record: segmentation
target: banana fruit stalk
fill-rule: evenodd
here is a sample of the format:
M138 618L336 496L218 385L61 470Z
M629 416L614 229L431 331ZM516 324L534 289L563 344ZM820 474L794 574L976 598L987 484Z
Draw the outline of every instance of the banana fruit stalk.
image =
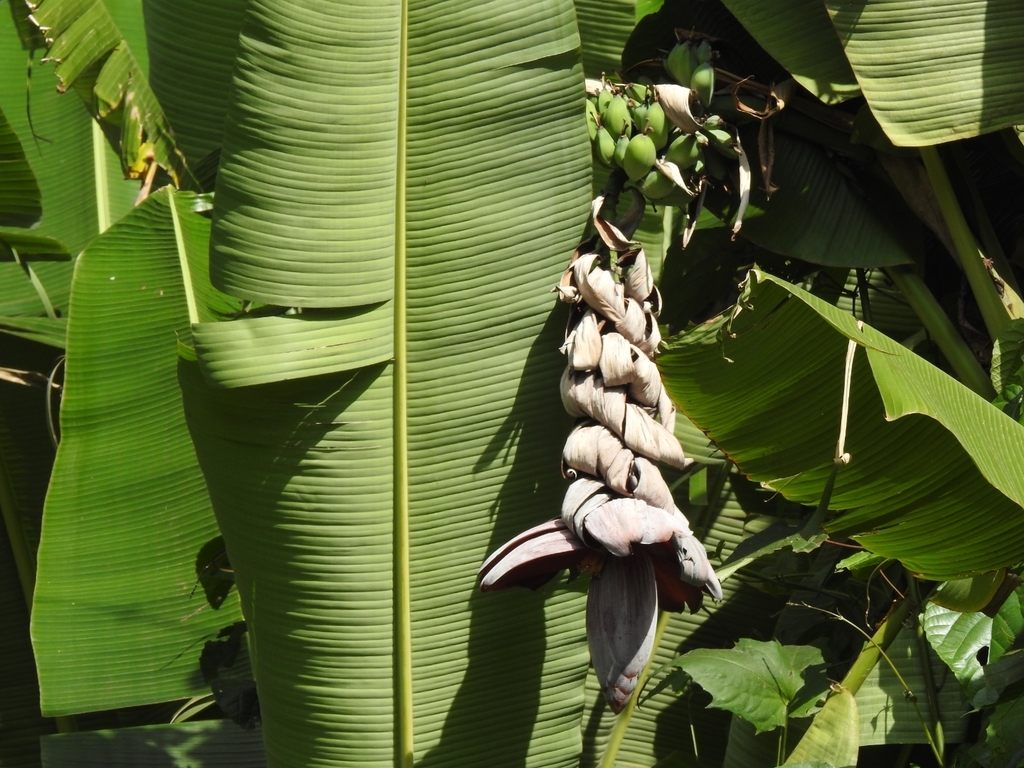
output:
M675 409L664 388L653 358L660 341L657 318L662 301L643 250L630 239L643 211L643 197L634 189L632 207L617 224L601 218L602 196L593 201L593 218L599 236L580 244L555 291L572 309L563 349L568 363L560 385L563 405L577 420L562 453L562 473L570 482L558 517L519 535L492 554L480 568L481 590L490 591L521 584L536 589L565 567L592 573L587 609L587 631L593 664L608 703L616 713L624 709L653 650L654 633L659 610L699 610L704 593L721 600L721 588L702 544L695 538L656 465L661 461L683 470L692 464L673 433Z

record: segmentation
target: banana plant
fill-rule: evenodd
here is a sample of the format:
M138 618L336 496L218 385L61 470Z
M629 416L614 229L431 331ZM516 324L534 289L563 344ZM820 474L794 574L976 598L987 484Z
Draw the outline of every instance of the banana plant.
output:
M244 614L263 730L253 739L223 721L45 737L45 764L73 765L82 753L125 766L138 756L270 765L719 764L736 758L728 724L689 683L682 698L642 689L645 677L680 651L770 632L784 598L772 577L737 567L710 615L660 617L652 628L655 665L640 674L637 700L615 717L588 667L584 619L586 577L529 592L477 593L476 569L503 541L556 514L566 485L558 472L560 448L572 425L556 395L566 314L551 293L587 221L591 185L577 28L571 3L294 3L271 0L132 3L12 2L23 43L47 48L60 62L33 65L30 105L59 104L68 114L47 125L42 111L18 109L29 52L7 46L0 103L39 182L43 235L61 242L63 260L34 266L42 292L15 261L18 297L3 328L36 335L49 301L54 316L68 314L67 400L42 531L33 625L44 714L63 716L135 706L141 725L186 716L206 705L197 652ZM792 429L784 456L766 455L749 381L767 406L780 398L775 379L840 357L848 337L867 348L854 372L854 407L881 393L890 416L913 394L906 379L940 391L932 426L909 431L917 446L944 445L986 518L999 519L999 537L974 528L957 542L956 564L933 535L908 536L892 517L947 513L940 505L894 512L840 478L835 497L851 515L832 532L867 534L863 541L937 579L1012 563L1020 541L1003 519L1020 494L1016 477L1002 472L995 445L1020 429L1007 418L985 439L957 414L960 405L982 420L995 409L847 316L844 301L884 281L834 268L889 266L907 288L921 227L896 227L844 177L841 156L874 157L842 135L824 150L790 111L778 118L779 194L754 196L744 245L704 217L687 254L678 249L681 215L652 217L639 232L655 270L668 244L663 286L697 284L713 271L696 254L727 252L732 272L753 254L774 269L771 251L813 262L839 286L841 313L768 276L745 299L771 339L734 365L722 361L718 342L739 350L746 342L693 333L662 359L671 389L687 412L749 473L803 503L818 503L825 475L815 463L794 464L788 483L773 469L783 458L813 453ZM865 97L894 143L924 143L952 128L936 110L925 118L892 106L887 79L872 76L878 46L838 4L787 3L775 14L732 0L697 4L692 28L746 46L758 66L783 66L826 105ZM766 501L697 428L681 417L676 434L704 469L666 478L716 565L752 534L802 514L780 496ZM588 77L618 69L617 50L653 32L677 34L660 15L627 40L631 2L582 2L577 5ZM75 126L81 180L61 187L45 151L63 123ZM985 132L1019 119L1000 84L997 103L967 99L972 125ZM238 589L224 602L204 599L202 574L229 561ZM948 24L947 11L901 8L874 17L901 46L899 15ZM849 695L838 695L808 732L821 734L836 720L851 734ZM19 686L29 685L22 601L11 571L3 593L20 613ZM772 352L809 336L826 353L779 366ZM916 58L902 76L917 95L942 97ZM949 59L976 68L977 18ZM687 286L689 308L669 310L674 330L685 326L709 291ZM795 394L797 404L835 399L839 377ZM942 473L895 455L932 489ZM30 703L20 748L44 729ZM991 50L1001 68L1015 56L1000 32ZM825 417L812 420L817 450L835 426ZM851 443L857 462L873 448L862 428ZM857 233L828 248L835 220ZM736 395L724 406L700 387L707 383ZM250 694L235 686L235 699L218 698L223 714ZM133 186L103 181L119 171L140 177ZM24 447L5 437L2 458L20 457ZM734 284L728 270L712 279L724 296ZM737 385L731 371L770 369ZM799 222L791 212L814 204L813 222ZM950 223L961 259L971 243ZM63 322L48 329L48 340L64 345ZM825 752L802 749L791 758L819 759ZM729 202L708 203L728 219Z

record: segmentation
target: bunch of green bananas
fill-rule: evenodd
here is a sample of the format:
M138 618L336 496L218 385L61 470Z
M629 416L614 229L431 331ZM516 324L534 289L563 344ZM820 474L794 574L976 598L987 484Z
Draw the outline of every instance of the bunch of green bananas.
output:
M687 206L709 179L728 180L732 175L731 167L717 155L736 161L742 151L735 130L716 115L705 115L714 87L713 51L705 40L698 47L688 43L678 44L664 61L665 69L676 79L690 84L682 87L672 84L615 83L607 80L588 81L587 123L595 157L605 166L622 169L631 183L649 200L668 205ZM678 118L678 100L683 98L688 120ZM708 146L718 152L705 152Z

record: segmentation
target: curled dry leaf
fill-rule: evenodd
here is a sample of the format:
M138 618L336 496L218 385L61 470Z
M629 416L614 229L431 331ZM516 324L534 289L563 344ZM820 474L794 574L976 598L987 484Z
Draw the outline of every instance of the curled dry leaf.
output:
M612 332L602 336L602 347L598 365L604 382L606 386L617 386L631 383L635 377L634 372L634 363L632 355L632 346L620 333Z
M637 189L630 189L630 205L625 214L615 223L609 222L600 215L605 202L605 196L599 196L593 201L591 212L594 225L600 237L608 248L614 251L623 251L639 248L640 244L630 239L642 220L646 204L643 196Z
M734 237L741 230L744 215L749 204L751 184L751 171L748 158L740 145L740 152L738 158L738 174L739 180L740 202L737 211L736 218L732 230ZM737 145L740 140L737 138Z
M643 249L627 253L619 259L619 267L623 272L623 287L625 296L640 302L645 302L654 289L654 278Z
M574 264L573 273L575 284L585 302L598 313L614 323L618 323L623 319L625 311L622 285L615 282L611 272L596 265L598 254L588 254L583 256Z
M654 166L664 175L687 194L692 197L696 196L696 192L688 187L678 166L672 162L659 158L655 160Z
M697 132L701 126L692 113L691 105L696 97L690 89L680 85L672 84L659 84L654 86L658 100L670 121L685 133L693 134Z
M603 344L598 317L593 311L588 309L583 315L580 321L567 337L566 341L562 348L568 359L569 367L575 370L590 370L598 366L602 353Z

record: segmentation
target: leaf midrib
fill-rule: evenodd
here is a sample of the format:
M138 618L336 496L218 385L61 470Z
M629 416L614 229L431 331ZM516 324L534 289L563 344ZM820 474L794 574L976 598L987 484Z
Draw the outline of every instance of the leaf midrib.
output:
M406 234L407 223L406 196L407 91L408 39L408 0L401 0L396 163L394 297L393 440L393 505L394 523L393 538L394 588L393 629L395 696L395 765L399 768L413 768L414 743L413 722L411 603L410 594L410 572L407 385L408 381Z

